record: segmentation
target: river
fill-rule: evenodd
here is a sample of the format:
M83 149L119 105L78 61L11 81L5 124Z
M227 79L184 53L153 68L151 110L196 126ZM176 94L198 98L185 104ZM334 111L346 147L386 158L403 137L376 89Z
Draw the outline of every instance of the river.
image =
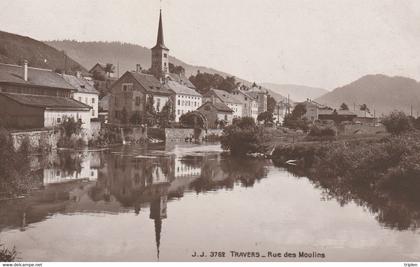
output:
M20 199L4 200L0 202L0 243L17 248L18 260L27 261L314 261L420 261L420 236L417 227L398 227L399 215L387 213L386 219L379 208L375 209L356 199L344 201L330 196L327 189L304 177L297 177L283 168L274 166L270 160L233 159L223 154L219 145L157 145L148 147L128 146L93 152L59 152L32 160L31 166L37 185L30 195Z

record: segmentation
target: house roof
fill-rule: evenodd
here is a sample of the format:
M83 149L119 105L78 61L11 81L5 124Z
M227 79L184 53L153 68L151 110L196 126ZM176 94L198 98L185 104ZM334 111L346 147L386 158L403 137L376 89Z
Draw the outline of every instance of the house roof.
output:
M186 95L199 96L201 97L202 95L193 89L174 81L168 81L166 85L171 90L176 94L182 94Z
M337 113L337 115L346 116L357 116L356 114L348 110L335 110ZM332 115L334 112L334 110L330 109L319 109L318 111L318 115Z
M96 63L89 71L89 73L93 73L92 72L96 66L99 66L104 72L106 67L106 66L102 64L98 63Z
M169 80L175 81L179 83L183 84L188 87L193 89L197 89L196 88L191 82L185 75L181 74L169 73L168 76Z
M132 76L147 92L147 93L154 94L166 95L170 95L173 93L170 91L164 86L152 75L136 72L129 72Z
M215 89L211 89L208 94L213 94L218 97L221 101L225 103L242 104L242 102L238 97L223 90Z
M233 113L233 110L226 105L222 103L217 103L207 102L205 103L198 108L198 110L207 105L212 105L217 111Z
M77 101L71 98L59 97L53 96L35 95L31 95L8 93L0 93L2 95L12 100L21 104L34 107L38 107L46 109L53 109L76 110L90 110L91 107L83 103Z
M77 90L77 92L83 93L98 94L98 92L90 82L83 78L79 78L75 76L64 74L62 76L73 88Z
M61 77L61 75L51 70L36 68L28 67L28 81L25 81L23 77L23 66L4 64L0 63L0 83L5 83L18 84L26 86L46 87L73 90L75 89Z

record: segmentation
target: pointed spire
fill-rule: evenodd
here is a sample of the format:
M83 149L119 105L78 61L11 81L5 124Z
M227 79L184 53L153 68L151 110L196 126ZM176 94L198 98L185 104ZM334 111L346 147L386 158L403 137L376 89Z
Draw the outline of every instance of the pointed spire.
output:
M164 49L166 50L170 50L165 46L164 41L163 29L162 18L162 11L160 8L159 21L158 31L157 38L156 46L151 49L158 48Z
M157 259L159 262L160 252L160 240L161 234L162 220L160 219L156 219L154 220L155 232L155 238L157 250Z

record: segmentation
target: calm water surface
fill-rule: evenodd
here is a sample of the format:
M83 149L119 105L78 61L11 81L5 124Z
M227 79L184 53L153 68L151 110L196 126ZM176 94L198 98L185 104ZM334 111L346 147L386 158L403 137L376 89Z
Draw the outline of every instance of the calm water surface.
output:
M109 151L70 153L61 152L33 160L31 167L39 185L30 196L20 199L0 202L0 242L9 247L15 246L21 261L243 261L256 260L277 261L281 260L294 261L312 260L343 261L405 261L420 260L420 236L417 227L398 228L399 215L386 213L389 218L384 218L380 210L371 208L357 200L343 202L327 196L327 190L306 178L299 178L265 160L237 160L221 155L220 145L168 145L164 147L119 147ZM256 252L268 256L267 252L294 253L324 253L326 258L233 258L230 251L243 252ZM210 258L211 251L225 252L225 257ZM207 254L202 258L192 257L194 252Z

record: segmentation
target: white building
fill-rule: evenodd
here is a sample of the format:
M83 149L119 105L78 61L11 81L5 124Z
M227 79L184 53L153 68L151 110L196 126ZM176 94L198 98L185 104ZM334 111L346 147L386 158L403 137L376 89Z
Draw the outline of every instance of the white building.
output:
M75 90L72 95L73 99L74 99L87 105L92 107L91 114L91 118L98 118L99 108L98 104L99 102L98 91L94 87L92 83L80 76L80 73L77 73L76 76L69 75L63 74L63 77Z
M168 81L166 85L174 93L173 98L175 117L175 121L179 123L179 119L182 115L195 110L202 105L202 95L196 91L182 84L175 81Z

